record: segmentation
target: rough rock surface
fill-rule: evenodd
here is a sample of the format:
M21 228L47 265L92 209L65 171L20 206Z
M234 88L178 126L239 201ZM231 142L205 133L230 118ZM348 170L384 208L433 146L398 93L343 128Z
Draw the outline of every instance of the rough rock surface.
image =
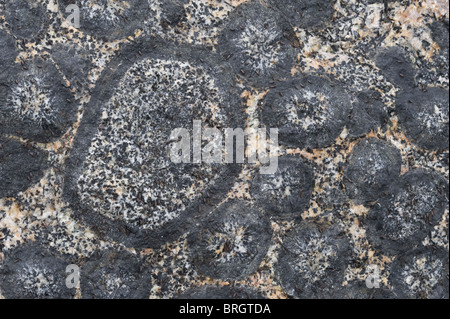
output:
M86 0L0 0L0 298L275 298L448 298L449 54L449 0L207 0L150 0L128 1ZM169 138L172 130L182 128L191 137L194 120L200 120L203 132L206 128L279 129L279 144L271 157L278 156L278 171L273 175L260 175L261 163L218 164L177 164L170 160L171 146L178 141ZM80 268L80 286L68 289L66 267L73 264ZM76 26L69 19L75 4L79 7L80 25ZM210 147L204 154L223 155L220 147ZM252 142L246 141L246 155L251 154Z

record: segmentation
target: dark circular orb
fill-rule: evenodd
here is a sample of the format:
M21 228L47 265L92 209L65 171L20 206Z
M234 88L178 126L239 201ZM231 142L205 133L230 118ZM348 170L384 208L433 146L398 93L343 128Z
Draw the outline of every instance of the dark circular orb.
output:
M393 263L389 280L393 286L394 292L397 298L406 299L449 299L449 264L448 251L440 249L436 250L428 248L429 249L414 250L402 255L398 256Z
M307 299L313 299L319 296L322 298L334 298L339 292L344 281L345 270L351 257L352 251L349 240L339 226L335 225L330 225L318 224L311 222L303 222L285 236L282 243L282 247L279 255L277 272L281 285L287 294L296 298Z
M370 211L365 224L369 241L383 252L393 254L409 250L417 246L421 246L423 240L440 221L446 208L448 208L448 183L445 178L436 173L427 171L422 169L415 169L407 173L394 181L379 202Z
M247 204L237 201L228 201L220 206L200 223L195 231L188 235L188 241L190 249L191 261L198 272L209 277L227 280L239 280L252 274L256 271L267 252L271 242L272 228L267 218L260 212Z
M257 204L261 207L270 218L290 219L299 218L305 209L308 207L310 198L314 187L314 176L313 169L301 158L294 156L286 156L279 159L277 173L268 175L256 174L250 182L250 194L255 199Z
M380 128L384 128L388 122L389 116L387 108L381 100L381 93L374 91L361 91L354 94L356 98L356 102L354 103L352 112L350 116L350 120L347 126L349 137L354 138L362 137L367 134Z
M377 66L381 72L387 79L389 81L403 90L407 90L415 87L416 85L415 79L416 71L413 66L411 57L409 52L400 46L393 46L395 47L381 48L377 50L375 57L375 61Z
M223 59L231 64L236 74L245 80L250 84L259 87L263 87L270 86L270 83L280 79L288 78L296 60L295 47L299 45L295 33L289 24L279 13L256 2L241 4L230 16L229 21L223 29L219 39L218 51Z
M369 138L361 141L355 146L344 170L344 183L349 197L359 203L369 204L378 200L383 196L383 193L391 183L397 179L401 171L401 155L399 150L390 144L375 138Z
M25 70L16 65L9 73L0 88L0 133L18 136L38 142L47 143L61 137L70 127L75 120L77 106L73 95L60 74L52 62L37 57L27 63Z
M36 243L30 243L5 252L5 260L0 267L0 285L2 293L6 299L73 299L77 289L69 289L66 285L66 267L74 263L73 257L59 254Z
M68 160L65 190L65 197L76 210L82 209L84 214L75 215L85 223L95 225L105 236L134 247L157 247L186 233L191 227L195 227L195 219L223 200L241 169L241 164L205 163L193 164L192 143L189 151L190 163L174 163L171 154L171 150L176 141L171 135L176 129L185 129L189 136L186 140L190 141L193 134L193 121L198 120L204 133L207 127L220 129L244 127L244 118L229 66L221 67L216 55L207 50L187 45L173 45L151 38L126 46L103 74L88 106L74 143L72 154ZM136 52L142 53L139 57Z
M429 87L424 90L418 89L410 90L398 93L396 101L396 111L399 117L400 126L405 130L407 137L420 147L429 150L449 150L449 90L438 87Z
M348 122L352 107L351 98L339 83L332 81L325 76L305 75L305 76L293 79L276 88L270 90L263 103L261 114L262 121L267 127L279 129L279 139L281 144L291 147L300 148L323 148L332 145L339 136Z

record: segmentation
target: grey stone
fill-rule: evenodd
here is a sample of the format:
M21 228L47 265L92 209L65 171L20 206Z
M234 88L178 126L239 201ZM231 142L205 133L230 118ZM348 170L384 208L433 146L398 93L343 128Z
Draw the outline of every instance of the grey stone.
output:
M124 250L116 250L109 249L94 253L81 268L81 282L80 284L83 298L88 299L148 299L151 288L151 268L147 266L136 256Z
M18 193L26 190L31 185L40 180L43 176L43 172L48 166L45 153L33 147L25 145L17 141L0 137L0 198L16 196Z

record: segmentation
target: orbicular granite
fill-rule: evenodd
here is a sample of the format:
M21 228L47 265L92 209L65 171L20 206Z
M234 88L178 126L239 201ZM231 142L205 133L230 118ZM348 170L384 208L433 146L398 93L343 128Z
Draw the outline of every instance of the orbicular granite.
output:
M449 0L413 0L385 1L363 0L163 0L117 1L95 0L0 0L0 298L448 298L449 55ZM203 127L255 129L260 127L279 128L278 169L274 175L260 175L260 164L175 164L170 159L172 129L183 128L191 137L194 120L200 120ZM79 287L66 287L66 266L73 264L81 268ZM80 26L74 26L68 18L76 4L80 11ZM374 277L374 268L379 289L365 283ZM206 150L221 155L220 148Z

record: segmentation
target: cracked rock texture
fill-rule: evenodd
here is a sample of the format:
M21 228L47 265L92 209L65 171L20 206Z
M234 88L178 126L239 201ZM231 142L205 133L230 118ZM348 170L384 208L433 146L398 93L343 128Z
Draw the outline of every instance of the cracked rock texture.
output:
M0 0L0 298L181 298L186 299L223 298L448 298L449 140L449 0L408 0L386 1L362 0L150 0L128 1L84 0ZM201 120L201 128L236 129L279 128L279 144L272 156L278 156L278 171L272 175L260 175L260 164L176 164L170 160L172 130L181 128L193 136L193 120ZM73 289L66 286L68 264L80 268L80 284ZM79 6L80 27L70 24L68 5ZM221 156L220 147L212 147L204 152ZM366 285L375 273L378 289Z

